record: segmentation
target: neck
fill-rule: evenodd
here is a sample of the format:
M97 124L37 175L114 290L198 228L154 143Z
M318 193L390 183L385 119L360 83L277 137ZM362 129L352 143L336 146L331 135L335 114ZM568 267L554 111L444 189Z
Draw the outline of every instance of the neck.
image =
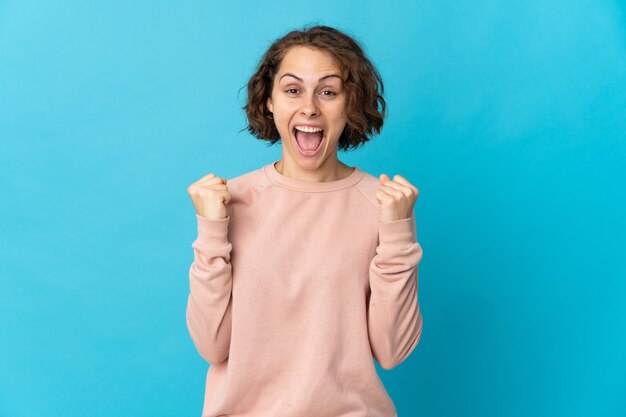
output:
M347 165L337 159L325 161L323 165L313 170L302 169L295 161L287 160L286 162L284 158L274 164L277 171L284 176L305 181L318 182L336 181L347 177L354 172L354 168Z

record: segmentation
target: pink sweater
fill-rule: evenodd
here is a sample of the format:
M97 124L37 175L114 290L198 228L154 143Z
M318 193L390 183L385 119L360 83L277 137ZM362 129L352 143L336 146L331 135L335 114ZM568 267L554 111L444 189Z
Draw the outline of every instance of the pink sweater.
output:
M190 269L190 291L186 313L187 327L198 352L209 364L202 416L307 417L397 417L397 412L376 371L374 359L385 369L392 369L406 359L416 347L421 336L422 320L418 300L418 266L423 250L417 241L414 213L410 218L384 223L379 222L380 205L375 196L379 178L357 168L349 177L329 182L310 182L283 176L272 163L227 181L231 196L226 219L213 220L197 215L198 237L192 244L194 259Z

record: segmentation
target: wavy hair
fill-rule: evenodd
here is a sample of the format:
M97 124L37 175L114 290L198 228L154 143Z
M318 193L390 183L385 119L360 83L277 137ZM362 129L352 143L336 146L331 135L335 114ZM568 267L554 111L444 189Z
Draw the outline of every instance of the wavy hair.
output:
M338 142L338 148L342 150L356 149L362 144L370 140L372 135L380 133L386 112L386 103L383 97L384 87L380 74L364 52L359 42L346 34L332 27L316 25L307 29L292 31L272 43L259 62L247 85L247 102L243 109L247 115L248 125L239 131L247 130L259 139L269 141L272 146L281 139L271 114L266 105L267 98L271 96L274 78L282 60L288 50L293 47L300 46L316 48L329 53L339 62L342 75L342 83L346 96L346 124Z

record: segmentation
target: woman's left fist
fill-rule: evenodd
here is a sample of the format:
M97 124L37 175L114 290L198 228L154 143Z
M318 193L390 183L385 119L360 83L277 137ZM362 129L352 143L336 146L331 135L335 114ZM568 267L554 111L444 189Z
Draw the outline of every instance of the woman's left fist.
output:
M379 178L381 185L376 191L376 197L381 205L380 218L380 222L390 222L411 217L414 205L417 199L419 193L417 188L410 183L403 177L399 175L395 175L392 180L385 174L381 174Z

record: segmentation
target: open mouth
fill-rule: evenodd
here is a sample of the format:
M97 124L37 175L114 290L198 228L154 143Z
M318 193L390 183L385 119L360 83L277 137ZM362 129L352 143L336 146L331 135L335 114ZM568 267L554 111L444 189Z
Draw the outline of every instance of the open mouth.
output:
M293 128L292 133L296 141L297 145L302 152L306 154L314 154L320 149L321 145L324 140L325 134L324 130L317 132L304 132Z

